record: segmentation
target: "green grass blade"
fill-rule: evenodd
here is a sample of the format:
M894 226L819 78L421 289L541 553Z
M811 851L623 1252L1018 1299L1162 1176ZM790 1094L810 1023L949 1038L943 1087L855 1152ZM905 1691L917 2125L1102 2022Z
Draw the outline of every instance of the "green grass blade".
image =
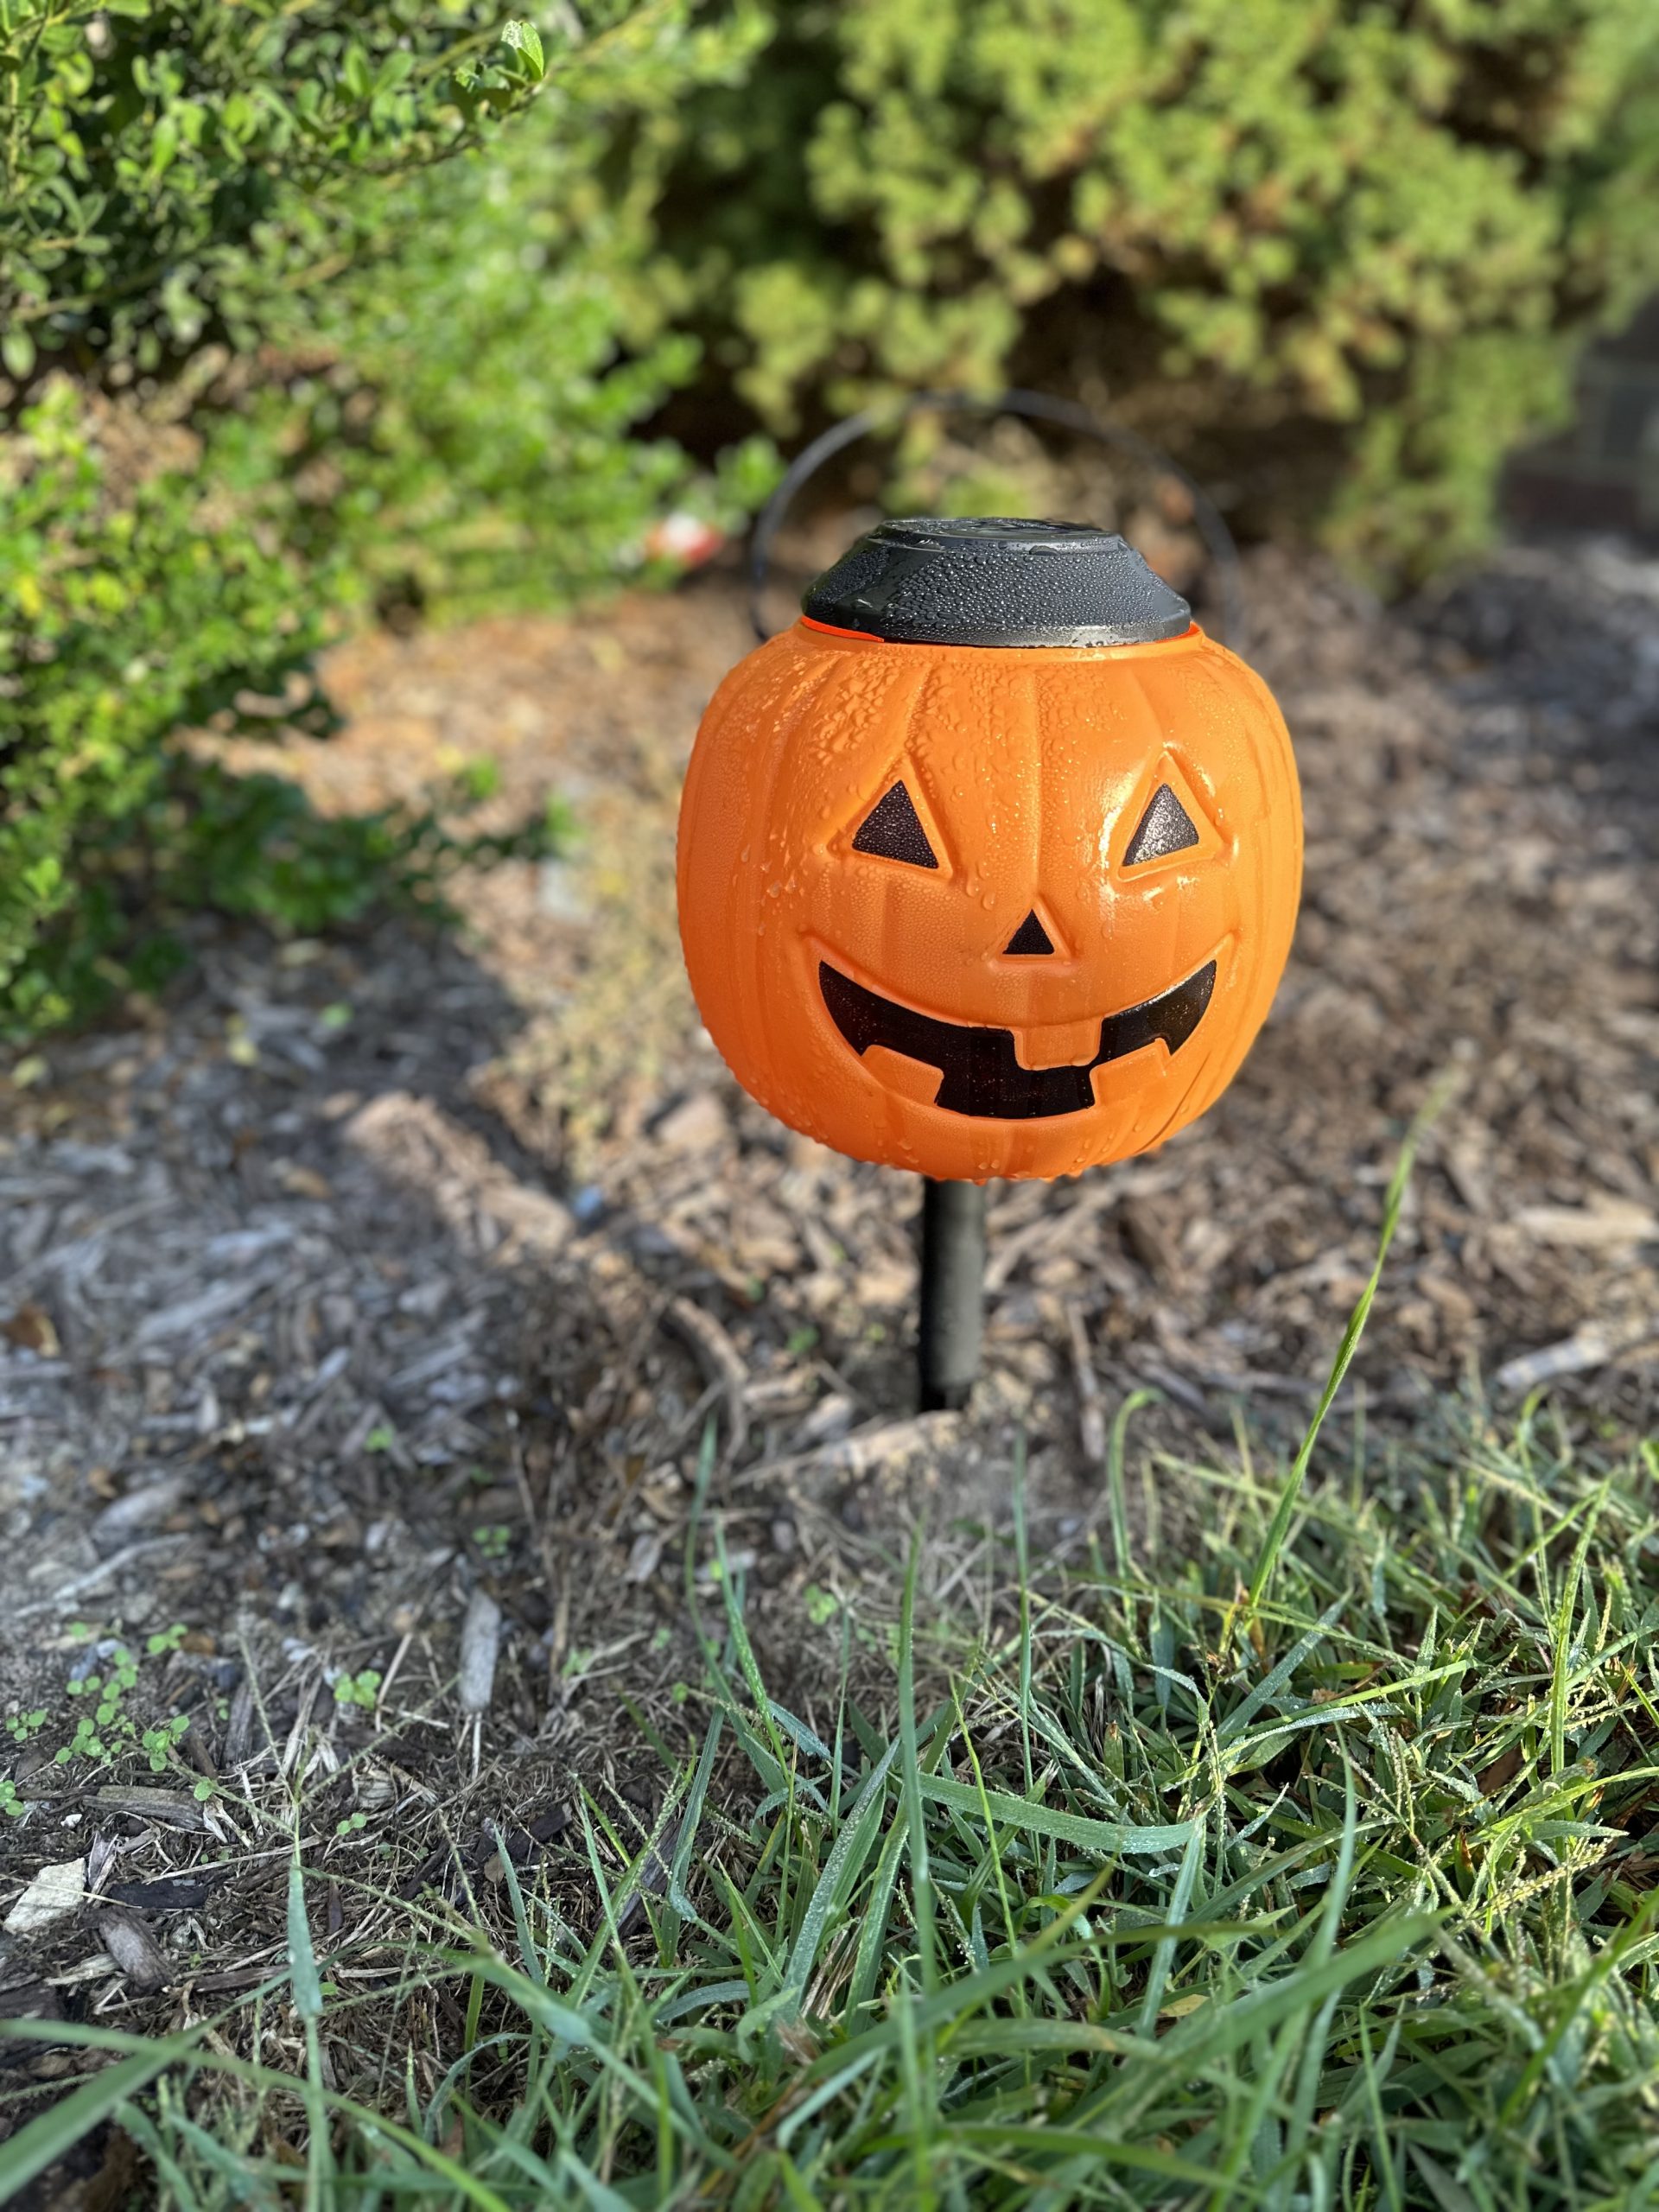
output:
M998 1821L1023 1833L1052 1838L1110 1859L1124 1855L1166 1854L1185 1848L1193 1834L1195 1821L1141 1826L1105 1821L1032 1802L1007 1792L979 1789L931 1775L917 1774L914 1785L919 1796L963 1813L976 1814L986 1807Z
M851 1885L857 1879L878 1828L888 1774L899 1747L895 1743L867 1779L854 1808L827 1856L821 1876L805 1910L786 1971L786 1993L798 2004L814 1966L832 1915L840 1910Z
M682 1923L702 1924L687 1894L686 1884L707 1800L723 1723L723 1715L718 1707L711 1715L687 1800L670 1872L668 1898L673 1918L666 1923L664 1942L669 1956L674 1956Z
M1101 2134L1066 2127L973 2123L947 2124L942 2132L946 2140L958 2140L1005 2152L1018 2151L1042 2158L1050 2156L1080 2158L1186 2183L1213 2191L1218 2179L1213 2170L1197 2164L1154 2145L1125 2142Z
M287 1891L286 1930L291 1984L295 2009L302 2021L314 2024L322 2017L323 2005L321 1984L306 1910L302 1871L297 1853L289 1865Z
M899 1872L905 1855L908 1833L910 1790L905 1791L883 1842L869 1896L863 1905L855 1964L842 2018L849 2029L874 1997Z
M1446 1094L1444 1086L1434 1094L1413 1124L1404 1142L1385 1197L1377 1249L1372 1270L1344 1329L1324 1389L1279 1498L1250 1581L1245 1611L1245 1626L1255 1617L1276 1568L1325 1421L1348 1372L1374 1301L1402 1213L1419 1143L1442 1106Z
M1116 1414L1109 1440L1107 1471L1109 1505L1113 1541L1115 1569L1120 1582L1126 1582L1133 1570L1128 1522L1124 1468L1128 1429L1134 1414L1143 1407L1158 1402L1160 1393L1141 1387L1128 1393Z
M1177 1946L1177 1939L1172 1935L1159 1941L1152 1955L1140 2017L1140 2033L1149 2039L1154 2036L1167 1979ZM1203 1828L1195 1822L1192 1829L1166 1916L1171 1927L1178 1927L1186 1918L1203 1854Z
M1573 1616L1588 1551L1606 1494L1605 1486L1586 1503L1584 1524L1565 1577L1554 1620L1550 1708L1550 1733L1552 1774L1559 1777L1567 1768L1566 1724L1570 1658L1573 1643Z
M903 1755L903 1781L908 1815L906 1834L923 1987L931 1992L938 1979L934 1904L926 1824L922 1813L922 1776L916 1717L913 1661L914 1609L922 1533L918 1524L911 1542L903 1592L898 1656L900 1744Z
M291 1984L296 2010L302 2024L306 2056L303 2095L307 2113L308 2202L322 2212L333 2204L333 2158L319 2029L323 2012L321 1978L310 1936L297 1834L288 1878L286 1929Z

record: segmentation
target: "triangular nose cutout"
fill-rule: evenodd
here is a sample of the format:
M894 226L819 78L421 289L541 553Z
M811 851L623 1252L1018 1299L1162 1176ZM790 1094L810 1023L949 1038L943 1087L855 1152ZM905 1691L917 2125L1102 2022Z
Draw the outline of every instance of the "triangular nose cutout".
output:
M1033 956L1052 954L1054 950L1053 944L1033 909L1026 918L1005 948L1005 956Z

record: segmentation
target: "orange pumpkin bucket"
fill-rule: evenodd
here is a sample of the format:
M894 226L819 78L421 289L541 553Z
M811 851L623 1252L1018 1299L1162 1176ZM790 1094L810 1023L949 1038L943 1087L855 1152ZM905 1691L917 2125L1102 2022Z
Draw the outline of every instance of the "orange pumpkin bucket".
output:
M698 729L680 814L677 884L683 954L704 1025L744 1089L786 1124L848 1154L950 1181L1065 1176L1154 1147L1210 1107L1236 1071L1267 1014L1291 942L1300 891L1302 827L1291 741L1269 692L1248 666L1194 625L1188 607L1121 537L1078 526L1021 520L884 522L810 588L802 620L746 657L721 683Z

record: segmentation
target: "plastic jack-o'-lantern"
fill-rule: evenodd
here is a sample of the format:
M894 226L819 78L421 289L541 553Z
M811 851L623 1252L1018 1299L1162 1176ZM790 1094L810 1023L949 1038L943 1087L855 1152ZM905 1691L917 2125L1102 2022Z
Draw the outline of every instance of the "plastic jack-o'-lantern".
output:
M1301 825L1292 747L1271 695L1247 666L1193 625L1188 607L1121 537L1073 525L1014 520L883 523L810 588L803 620L752 653L723 681L698 730L681 810L678 855L679 918L690 977L707 1030L744 1087L782 1122L846 1154L955 1181L1067 1174L1154 1147L1210 1107L1237 1069L1268 1008L1291 940L1300 887Z

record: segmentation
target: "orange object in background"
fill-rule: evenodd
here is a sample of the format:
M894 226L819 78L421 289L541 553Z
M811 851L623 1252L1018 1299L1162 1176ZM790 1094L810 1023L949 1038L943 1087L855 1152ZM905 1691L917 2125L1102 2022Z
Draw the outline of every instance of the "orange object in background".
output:
M919 521L881 525L807 594L808 618L753 652L724 681L702 721L688 775L678 830L678 907L686 963L704 1024L740 1082L780 1121L844 1153L945 1180L1059 1176L1145 1151L1205 1111L1233 1077L1267 1013L1291 943L1300 889L1302 827L1291 742L1269 692L1247 666L1192 624L1189 611L1121 539L1065 524Z

